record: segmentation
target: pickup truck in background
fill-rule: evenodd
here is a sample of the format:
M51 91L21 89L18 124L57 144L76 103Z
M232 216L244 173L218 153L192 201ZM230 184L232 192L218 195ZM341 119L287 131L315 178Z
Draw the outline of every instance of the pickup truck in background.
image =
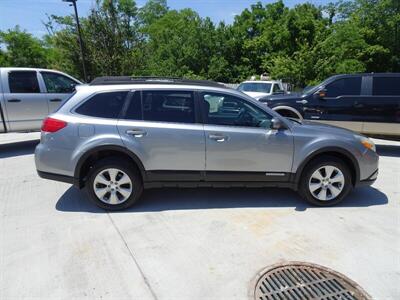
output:
M0 133L11 132L18 132L39 131L41 127L42 121L48 114L56 110L61 104L65 100L75 91L75 86L82 83L80 81L68 75L58 71L53 70L30 68L0 68Z
M301 120L309 120L346 128L373 137L381 137L396 140L400 138L400 73L369 73L359 74L343 74L332 76L316 86L303 90L303 92L284 95L262 97L258 100L264 103L274 110L284 116Z
M281 81L275 81L271 80L267 81L257 80L250 80L248 81L244 81L236 88L240 91L258 100L263 97L267 96L280 94L281 95L285 94L284 86Z

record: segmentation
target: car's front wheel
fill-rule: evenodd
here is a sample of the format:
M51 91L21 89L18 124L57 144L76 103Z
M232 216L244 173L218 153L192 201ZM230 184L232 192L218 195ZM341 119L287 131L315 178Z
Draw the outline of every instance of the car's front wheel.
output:
M91 199L98 206L104 209L111 210L119 210L127 208L133 205L139 198L143 190L142 180L136 169L119 158L105 158L96 163L93 167L86 183L86 188Z
M350 191L352 187L351 176L349 169L342 160L333 156L324 156L311 161L307 166L300 179L300 193L310 204L321 206L329 206L334 205L342 201Z

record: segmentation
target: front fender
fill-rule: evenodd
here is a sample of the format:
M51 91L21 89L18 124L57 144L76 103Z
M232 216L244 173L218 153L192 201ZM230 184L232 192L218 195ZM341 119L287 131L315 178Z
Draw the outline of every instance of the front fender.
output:
M313 159L319 155L326 153L336 153L344 157L352 163L351 167L354 171L355 180L354 184L360 181L360 169L359 158L363 155L357 148L353 146L349 143L338 141L320 140L322 141L317 140L313 142L308 144L302 148L295 145L296 151L293 164L293 168L292 172L295 173L295 183L297 184L300 180L301 175L304 169L309 162Z

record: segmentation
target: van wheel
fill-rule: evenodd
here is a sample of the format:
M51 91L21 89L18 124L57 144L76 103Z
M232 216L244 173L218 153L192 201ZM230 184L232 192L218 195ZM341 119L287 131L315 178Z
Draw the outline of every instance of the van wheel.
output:
M143 185L141 177L136 169L120 159L112 157L113 158L105 158L96 163L90 172L86 185L86 189L92 201L98 206L107 210L121 210L132 206L141 196L143 189Z
M334 205L340 202L345 198L352 188L351 175L349 169L343 161L333 156L324 156L311 161L306 167L301 177L299 191L303 198L313 205L322 206L329 206Z

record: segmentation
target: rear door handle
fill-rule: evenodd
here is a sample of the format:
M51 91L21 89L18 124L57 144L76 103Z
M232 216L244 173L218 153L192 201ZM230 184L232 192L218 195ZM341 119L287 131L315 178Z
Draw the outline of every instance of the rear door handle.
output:
M215 134L210 134L209 137L209 139L214 140L218 142L223 142L227 140L227 137L223 135Z
M147 133L145 131L138 129L130 129L132 130L128 130L127 129L126 134L130 135L134 137L142 137L146 135Z
M61 102L62 100L63 99L56 98L55 99L51 99L50 102Z
M7 101L13 103L21 102L21 100L19 99L11 99Z

